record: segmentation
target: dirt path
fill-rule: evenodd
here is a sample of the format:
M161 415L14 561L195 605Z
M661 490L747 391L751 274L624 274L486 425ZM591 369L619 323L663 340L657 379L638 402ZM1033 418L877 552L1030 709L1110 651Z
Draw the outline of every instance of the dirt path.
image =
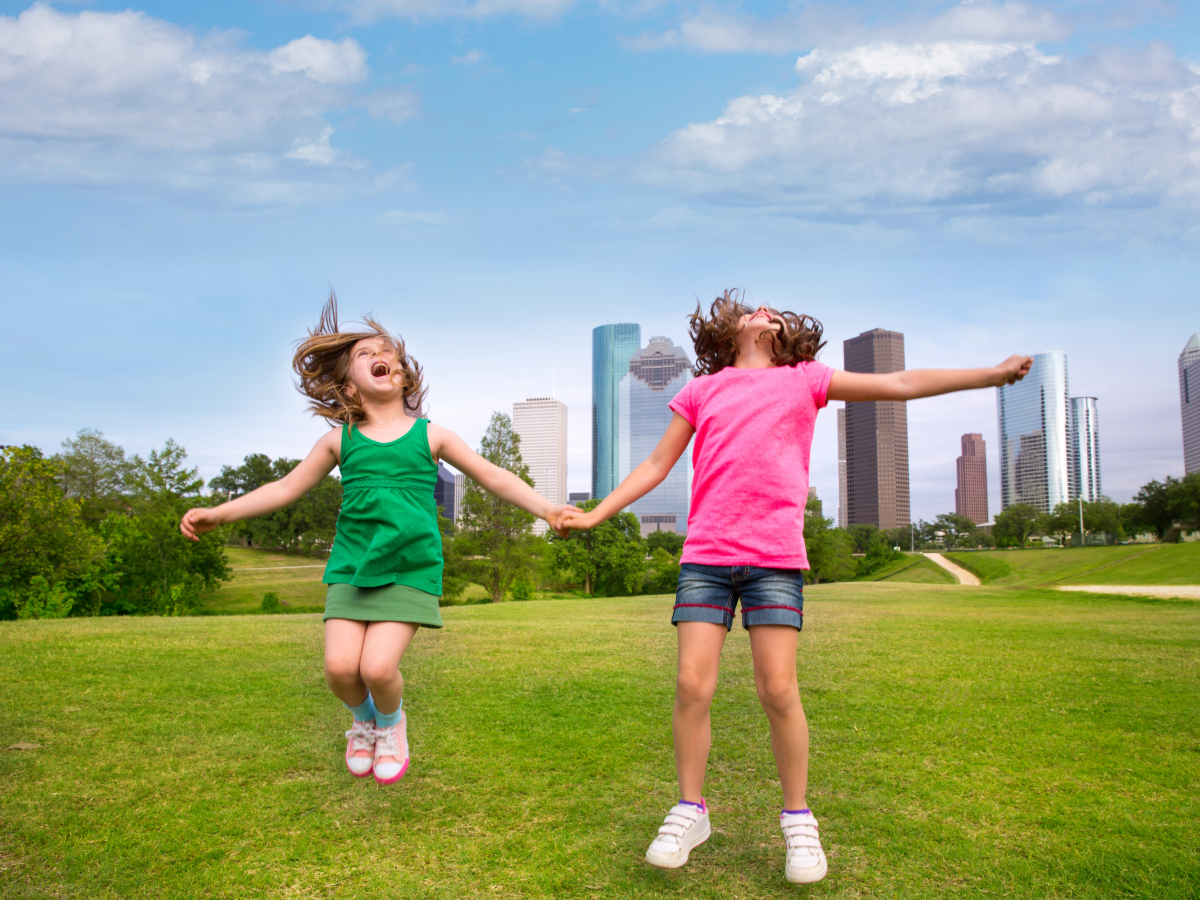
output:
M1164 598L1200 599L1200 586L1170 586L1166 585L1138 586L1075 585L1065 586L1060 586L1056 589L1064 591L1069 591L1146 596Z
M952 574L958 579L959 584L977 586L981 584L980 580L973 574L956 564L947 559L939 553L924 553L924 556Z

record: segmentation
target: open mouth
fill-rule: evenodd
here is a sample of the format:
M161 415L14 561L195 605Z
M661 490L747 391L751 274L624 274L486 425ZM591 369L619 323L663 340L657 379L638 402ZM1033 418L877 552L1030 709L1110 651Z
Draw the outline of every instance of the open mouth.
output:
M376 377L384 377L390 374L390 370L386 363L381 361L374 364L371 369L371 374Z

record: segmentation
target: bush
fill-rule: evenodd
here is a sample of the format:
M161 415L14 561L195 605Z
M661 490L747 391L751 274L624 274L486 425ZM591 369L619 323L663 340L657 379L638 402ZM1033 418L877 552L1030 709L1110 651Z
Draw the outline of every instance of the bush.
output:
M529 601L534 599L534 584L531 578L526 574L521 574L516 577L512 583L510 590L510 600L517 602Z
M272 592L264 593L261 605L261 611L264 613L277 613L280 609L280 601L276 593Z

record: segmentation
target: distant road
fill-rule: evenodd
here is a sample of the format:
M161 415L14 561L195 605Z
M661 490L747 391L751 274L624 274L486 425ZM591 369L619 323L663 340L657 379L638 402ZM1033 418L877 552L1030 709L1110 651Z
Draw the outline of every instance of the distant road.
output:
M1058 590L1110 594L1118 594L1164 598L1200 599L1200 585L1190 586L1186 585L1180 586L1162 585L1140 586L1118 585L1072 585L1068 586L1058 586Z
M924 556L952 574L958 579L959 584L966 585L978 586L982 583L976 576L960 566L947 559L939 553L923 553Z

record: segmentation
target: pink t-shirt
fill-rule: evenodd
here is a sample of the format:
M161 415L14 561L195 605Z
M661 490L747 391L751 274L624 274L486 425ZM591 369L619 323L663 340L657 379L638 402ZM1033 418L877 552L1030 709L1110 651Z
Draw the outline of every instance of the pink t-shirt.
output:
M683 562L714 565L740 565L800 569L809 569L803 537L804 513L808 492L811 444L818 410L827 405L827 389L834 370L818 362L803 362L796 365L757 369L729 368L689 381L669 405L695 428L693 455L694 475Z

